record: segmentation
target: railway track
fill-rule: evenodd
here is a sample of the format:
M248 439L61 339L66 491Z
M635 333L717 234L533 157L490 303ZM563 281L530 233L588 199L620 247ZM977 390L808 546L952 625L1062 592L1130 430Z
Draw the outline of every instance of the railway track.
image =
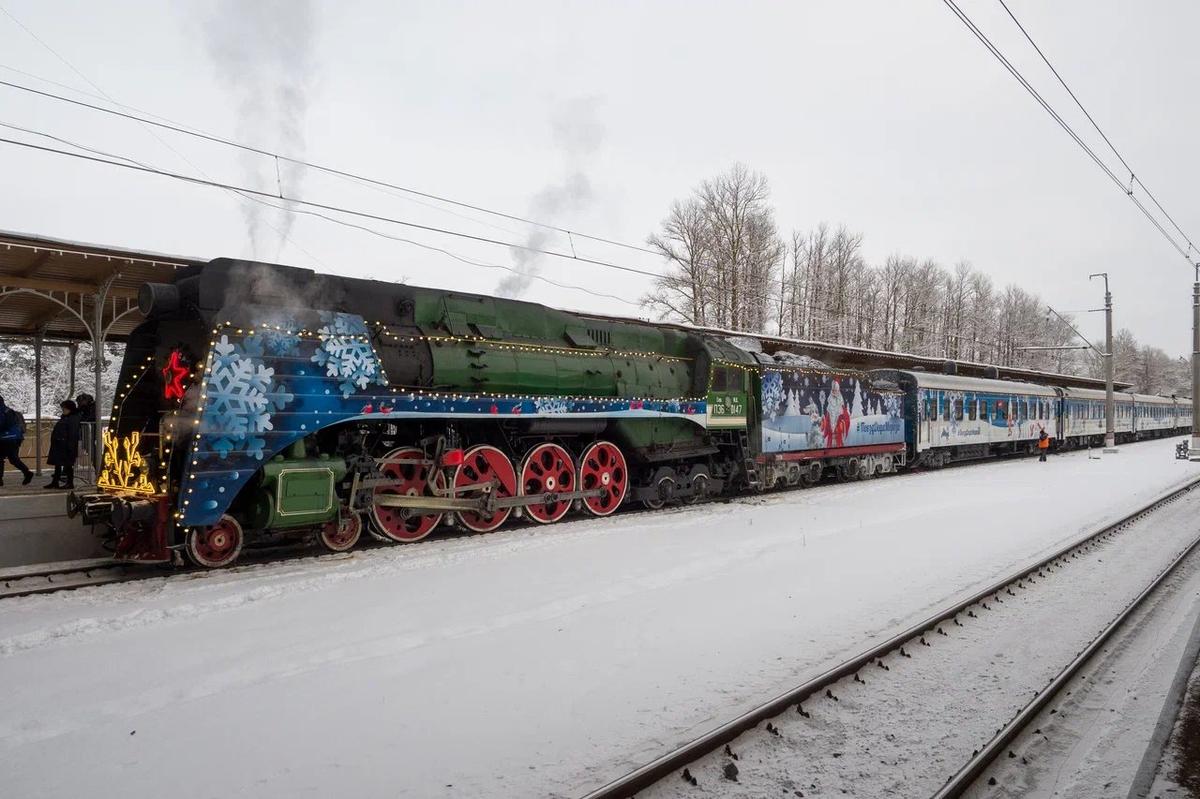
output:
M989 768L1001 758L1011 744L1030 728L1042 711L1063 694L1064 689L1086 664L1102 650L1125 626L1131 617L1153 597L1176 570L1200 548L1200 536L1196 536L1122 611L1024 707L957 772L949 778L946 784L934 795L933 799L955 799L966 794Z
M96 559L0 568L0 599L158 577L206 574L211 570L190 567L184 568L123 562L107 559ZM248 557L239 564L218 571L230 573L249 567L260 567L269 563L331 557L336 554L301 545L287 544L248 552ZM801 490L814 490L842 484L847 481L829 479L815 486L801 487L771 488L758 493L714 498L708 502L724 504L751 501ZM935 470L965 468L993 463L1006 459L1031 457L1024 453L1000 457L958 461ZM428 539L404 545L409 548L457 537L484 535L460 528L452 528ZM396 547L364 531L363 538L354 549L346 553L335 553L345 557L357 551ZM619 516L678 511L696 507L691 505L653 509L628 506L617 511ZM916 478L930 470L925 467L883 476L894 478ZM552 525L556 529L576 523L594 521L593 517L578 516Z
M153 571L145 566L123 563L109 559L90 559L0 569L0 599L113 583L154 576L161 576L161 572Z
M1048 555L996 581L985 588L938 611L881 642L785 692L585 794L583 799L615 799L632 796L667 778L695 782L687 767L705 756L716 753L740 735L772 721L784 713L802 711L802 703L822 695L839 681L854 676L873 664L883 665L884 656L920 646L941 632L942 623L955 622L960 614L970 614L971 607L1000 601L1014 589L1074 560L1161 508L1200 488L1200 478L1160 497L1111 524L1076 539ZM1090 657L1096 653L1200 545L1199 536L1181 551L1061 672L988 741L984 743L935 795L938 799L961 796L1063 688Z

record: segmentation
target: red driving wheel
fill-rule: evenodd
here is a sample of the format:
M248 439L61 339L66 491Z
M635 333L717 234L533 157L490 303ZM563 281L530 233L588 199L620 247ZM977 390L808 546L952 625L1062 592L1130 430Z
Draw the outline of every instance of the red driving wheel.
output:
M191 562L198 566L209 568L220 568L228 566L235 562L240 554L244 541L243 529L238 521L226 513L215 525L205 528L193 528L188 531L185 541L186 554Z
M532 448L524 459L520 469L520 495L528 496L550 493L568 493L575 490L575 465L567 450L555 443L543 443ZM535 522L550 523L558 521L570 510L571 500L558 499L544 503L525 506L525 514Z
M442 474L418 447L400 447L386 454L382 460L404 462L386 462L381 465L382 474L396 482L373 489L375 497L393 494L409 496L434 496L433 487L443 485ZM417 541L428 535L442 520L442 513L430 513L422 515L406 514L403 509L373 503L370 512L370 520L375 530L386 540L403 543Z
M463 462L456 470L453 482L455 498L471 498L480 496L484 489L460 490L466 487L484 483L492 483L497 498L513 497L517 492L516 473L509 458L498 448L487 445L479 445L464 452ZM467 528L475 532L489 532L495 530L507 520L513 509L506 507L497 509L491 513L459 511L456 518Z
M598 516L607 516L614 512L624 500L628 485L628 475L625 458L617 446L607 441L596 441L585 450L580 459L579 472L579 490L587 491L599 488L603 491L599 495L583 498L584 507L592 514Z

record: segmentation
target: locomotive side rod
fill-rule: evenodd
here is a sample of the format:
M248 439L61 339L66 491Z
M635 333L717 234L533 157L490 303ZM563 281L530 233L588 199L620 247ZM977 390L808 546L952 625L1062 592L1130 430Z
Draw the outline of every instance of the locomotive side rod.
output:
M412 510L445 511L490 511L496 509L520 507L543 504L551 502L590 498L600 496L604 489L589 489L587 490L557 493L553 492L532 495L494 498L489 495L476 498L460 498L414 495L383 494L374 496L372 500L374 504L384 507L404 508Z

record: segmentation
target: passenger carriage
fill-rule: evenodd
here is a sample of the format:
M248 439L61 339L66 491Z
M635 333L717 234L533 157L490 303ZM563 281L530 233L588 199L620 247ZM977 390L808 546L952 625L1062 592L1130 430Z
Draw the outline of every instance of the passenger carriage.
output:
M1160 437L1174 433L1177 426L1176 415L1176 403L1174 398L1155 395L1133 394L1134 409L1133 436L1137 440Z
M1176 432L1190 432L1192 425L1192 401L1187 398L1183 398L1175 397L1175 418Z
M1096 389L1064 388L1059 390L1061 394L1060 405L1060 446L1069 449L1081 446L1102 446L1106 430L1106 391ZM1117 441L1132 439L1135 407L1133 393L1118 391L1114 393L1114 430Z
M980 458L995 454L1035 451L1042 430L1055 439L1058 434L1058 393L1054 388L1023 382L898 370L875 370L870 373L873 378L894 381L904 393L906 434L910 460L916 465L941 466L953 461Z

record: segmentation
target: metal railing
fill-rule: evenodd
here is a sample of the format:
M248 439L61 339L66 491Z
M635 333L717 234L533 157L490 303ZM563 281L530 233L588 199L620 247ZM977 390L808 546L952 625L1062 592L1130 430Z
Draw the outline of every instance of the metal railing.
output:
M58 419L42 419L39 426L34 420L27 419L25 436L19 450L20 457L36 474L42 474L46 466L45 460L50 448L50 441L53 428ZM93 457L94 428L97 422L80 422L80 443L75 467L77 480L94 481L94 475L98 464ZM108 421L106 417L98 423L106 427Z

